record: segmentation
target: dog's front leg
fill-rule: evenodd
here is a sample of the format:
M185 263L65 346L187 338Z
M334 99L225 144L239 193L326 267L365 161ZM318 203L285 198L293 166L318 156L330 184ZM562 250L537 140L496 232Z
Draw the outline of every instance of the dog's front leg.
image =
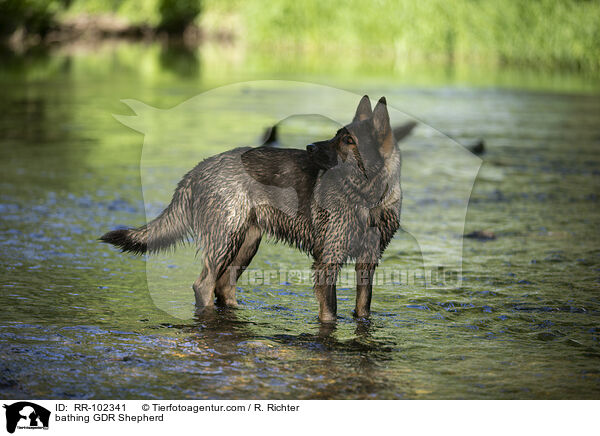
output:
M367 318L370 314L370 308L372 293L372 288L375 271L378 264L380 249L380 234L377 229L371 228L366 233L362 241L363 246L361 252L356 261L355 267L356 275L356 300L354 316L358 318Z
M349 249L351 243L349 225L350 219L346 216L330 213L328 216L328 222L324 223L320 222L320 229L326 229L321 235L317 244L317 248L314 252L315 257L315 261L313 265L315 284L314 288L315 294L320 306L319 315L320 322L335 322L337 310L336 287L336 283L340 269L348 259Z
M323 248L316 257L313 265L314 271L315 286L314 288L316 297L320 304L319 316L320 322L335 322L337 310L336 283L339 272L342 266L347 259L348 247L347 238L339 238L339 234L347 235L347 232L341 232L330 231L327 235Z
M340 263L322 260L315 262L313 266L314 270L314 278L315 282L314 289L316 297L319 303L319 318L321 322L335 322L337 310L336 285L337 278L341 265Z
M377 263L363 262L357 262L355 266L356 276L356 301L354 313L354 316L358 318L367 318L370 314L370 308L372 293L372 287L375 270Z

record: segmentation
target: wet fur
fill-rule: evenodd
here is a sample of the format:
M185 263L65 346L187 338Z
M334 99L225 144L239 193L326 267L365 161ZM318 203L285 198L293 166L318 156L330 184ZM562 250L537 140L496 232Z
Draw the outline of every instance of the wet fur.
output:
M385 98L381 99L373 111L366 95L359 104L353 122L339 130L332 139L309 145L306 150L265 147L235 149L206 159L184 176L177 188L170 204L158 217L146 225L135 229L114 230L103 235L100 240L137 254L160 252L192 236L202 250L203 271L193 285L197 307L201 309L214 304L236 305L235 283L256 253L263 235L285 242L311 255L314 259L315 293L320 305L319 318L323 321L335 321L337 308L335 285L339 268L350 259L356 259L357 284L356 317L369 316L374 271L381 256L399 226L402 194L400 186L400 152L390 127ZM407 136L415 125L407 124L402 134Z

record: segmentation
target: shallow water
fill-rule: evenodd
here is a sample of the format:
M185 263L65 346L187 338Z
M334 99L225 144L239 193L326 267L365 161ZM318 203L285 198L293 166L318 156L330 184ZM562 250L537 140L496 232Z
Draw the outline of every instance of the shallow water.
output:
M30 60L6 58L0 79L3 91L0 97L0 263L0 396L46 398L439 398L600 398L600 154L600 98L586 87L522 91L518 77L508 87L425 84L410 86L411 79L360 74L354 78L272 71L245 73L235 64L216 77L222 65L149 46L130 46L88 53L52 54ZM317 305L309 285L289 283L245 284L238 289L239 309L213 311L197 319L179 319L158 308L147 286L145 261L97 243L96 237L119 224L138 225L146 218L139 173L143 136L119 124L110 114L128 112L118 99L133 98L166 109L214 86L239 80L276 77L312 80L375 96L386 95L390 103L464 143L485 137L487 149L469 204L464 232L491 230L496 240L464 239L463 278L457 289L425 289L420 283L376 285L371 320L365 323L352 320L353 289L343 286L338 290L339 320L334 328L318 324ZM307 257L282 245L262 244L252 268L305 269L311 264ZM382 267L419 268L423 256L411 235L400 232L383 256ZM415 202L425 221L443 224L446 205L424 195ZM283 145L296 145L312 133L310 123L302 120L282 126ZM419 128L408 146L427 146L431 138ZM164 294L176 304L186 304L191 292L183 297L169 288ZM218 144L198 149L199 156L210 155L228 145ZM189 290L189 283L176 278L171 286ZM167 171L169 162L158 160L152 168ZM193 166L187 155L176 171ZM160 188L168 195L177 180ZM239 143L256 144L256 137L244 138ZM155 211L161 204L145 205Z

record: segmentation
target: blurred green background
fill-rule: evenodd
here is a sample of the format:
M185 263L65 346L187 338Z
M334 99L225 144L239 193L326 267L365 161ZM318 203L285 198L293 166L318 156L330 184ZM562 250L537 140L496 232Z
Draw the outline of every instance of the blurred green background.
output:
M459 0L451 2L436 0L379 1L368 3L358 1L336 2L282 0L266 3L255 0L150 0L142 2L127 0L0 0L0 35L13 46L21 50L34 46L126 35L143 39L180 35L192 46L215 41L236 46L225 57L249 56L266 65L276 57L278 64L302 65L304 69L335 70L372 70L400 71L420 65L438 65L453 69L486 71L523 69L546 72L569 72L596 79L600 76L600 26L596 25L600 12L600 2L583 0L540 0L528 2L517 0Z

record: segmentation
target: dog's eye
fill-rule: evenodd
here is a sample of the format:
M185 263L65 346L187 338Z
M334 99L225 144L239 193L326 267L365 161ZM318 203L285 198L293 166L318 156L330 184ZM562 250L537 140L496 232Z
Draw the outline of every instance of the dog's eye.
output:
M345 136L343 139L343 141L347 144L355 144L353 137L349 136Z

